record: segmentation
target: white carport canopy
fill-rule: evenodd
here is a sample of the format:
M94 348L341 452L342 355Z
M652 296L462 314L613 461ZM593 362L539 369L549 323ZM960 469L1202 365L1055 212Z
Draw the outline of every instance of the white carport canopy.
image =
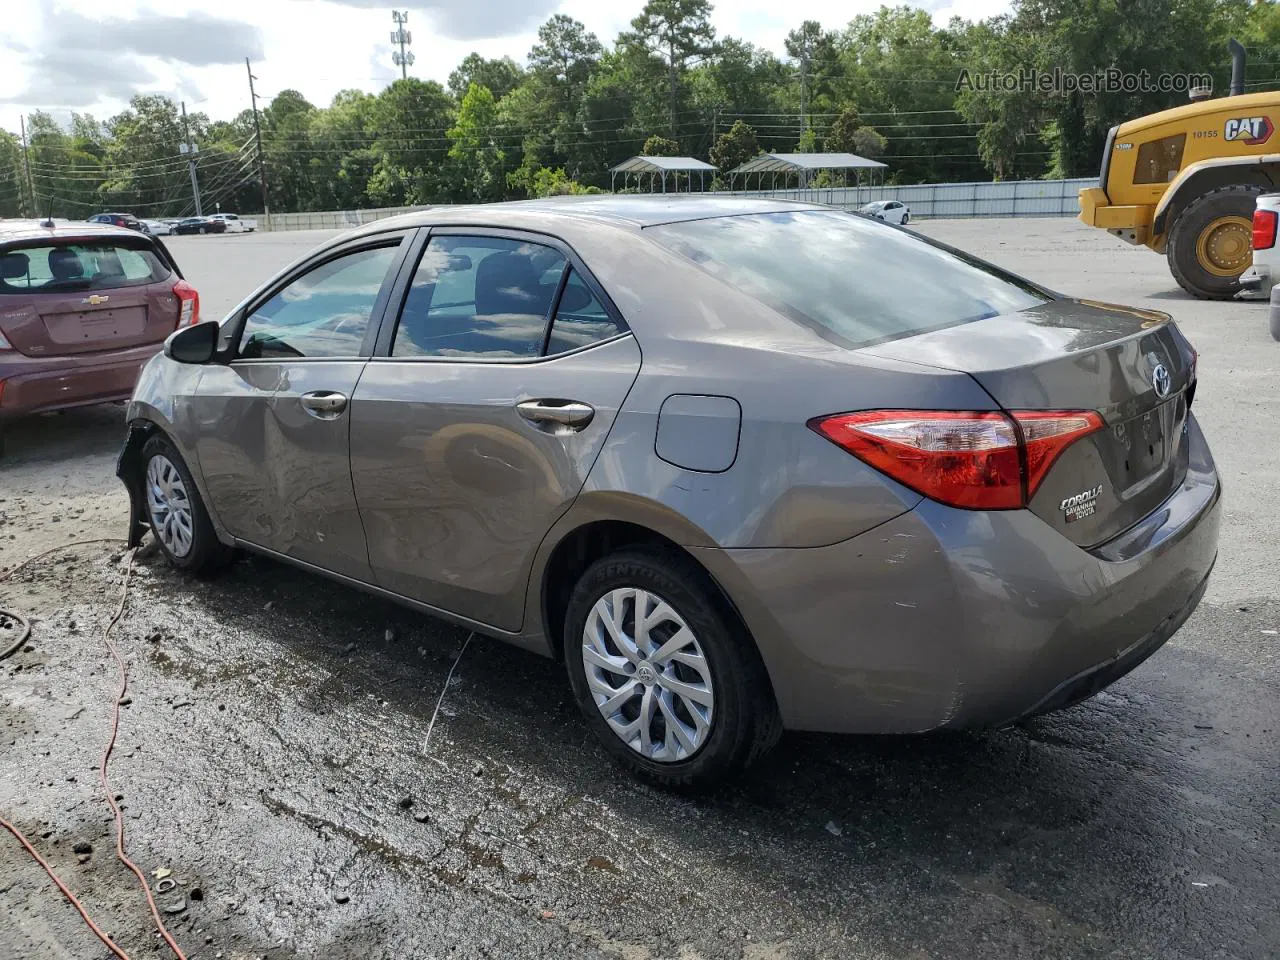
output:
M847 171L855 170L855 181L860 184L865 170L870 181L874 179L874 171L887 169L887 164L849 153L820 153L764 154L747 161L729 172L730 184L738 176L758 175L758 189L764 189L763 178L770 175L776 185L778 174L788 178L795 175L799 186L807 186L814 172L825 170L842 171L847 183Z
M616 178L618 174L623 174L625 189L634 175L637 188L647 175L650 191L654 193L655 185L660 183L662 192L667 192L667 181L669 174L675 188L679 187L680 174L688 174L689 189L692 190L693 174L698 174L699 189L705 189L705 176L709 170L713 175L717 168L710 164L692 157L634 156L611 169L611 189L616 193Z

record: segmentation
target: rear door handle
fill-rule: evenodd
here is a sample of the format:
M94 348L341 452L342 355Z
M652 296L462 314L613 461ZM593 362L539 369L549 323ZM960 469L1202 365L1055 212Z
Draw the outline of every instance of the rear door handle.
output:
M332 391L314 391L300 395L300 401L304 408L313 415L322 418L334 418L341 414L346 408L348 401L347 395Z
M594 408L587 404L578 402L554 400L529 400L517 404L517 412L527 420L536 424L546 424L566 426L576 430L586 427L594 417Z

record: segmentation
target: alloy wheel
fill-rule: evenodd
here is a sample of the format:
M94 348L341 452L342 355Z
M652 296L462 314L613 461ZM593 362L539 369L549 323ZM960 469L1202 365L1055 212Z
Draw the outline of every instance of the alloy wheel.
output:
M153 531L170 554L178 559L184 557L191 551L194 541L194 533L192 503L181 474L173 463L164 455L155 455L149 461L146 473L146 495L149 514Z
M585 623L581 652L586 681L595 704L613 732L639 755L657 762L670 763L688 759L703 746L713 729L715 699L710 667L698 639L678 611L662 598L641 588L625 587L611 590L595 602Z

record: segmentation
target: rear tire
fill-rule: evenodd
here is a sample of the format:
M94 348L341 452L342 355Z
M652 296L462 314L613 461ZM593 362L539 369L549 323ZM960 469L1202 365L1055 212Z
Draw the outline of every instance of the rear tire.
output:
M1254 185L1233 185L1213 190L1196 199L1181 211L1170 230L1166 253L1172 275L1187 292L1200 299L1232 299L1241 289L1239 278L1252 264L1251 239L1251 224L1257 196L1264 192L1262 187Z
M187 465L173 444L165 436L155 435L146 442L141 452L141 478L146 519L159 548L172 566L194 575L210 574L226 566L233 552L218 539Z
M905 212L900 223L904 226L909 223L910 219L910 214Z
M207 234L208 232L206 228L202 226L198 229L198 233L202 235Z
M695 790L711 786L743 770L774 745L782 730L766 670L752 641L698 565L673 550L643 547L626 549L595 562L583 574L572 592L565 620L564 657L573 692L586 721L606 749L627 769L660 786ZM682 633L688 639L671 650L671 640ZM647 619L651 629L638 628L637 619ZM620 636L611 633L609 620L619 628Z

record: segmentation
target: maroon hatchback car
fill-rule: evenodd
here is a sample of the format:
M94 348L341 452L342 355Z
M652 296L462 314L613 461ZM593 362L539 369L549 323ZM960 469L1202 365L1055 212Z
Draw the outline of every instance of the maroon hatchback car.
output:
M0 221L0 445L5 423L22 415L129 398L141 365L159 350L168 333L199 320L199 299L196 290L186 282L169 252L158 239L119 227L89 223L42 226L32 221Z

